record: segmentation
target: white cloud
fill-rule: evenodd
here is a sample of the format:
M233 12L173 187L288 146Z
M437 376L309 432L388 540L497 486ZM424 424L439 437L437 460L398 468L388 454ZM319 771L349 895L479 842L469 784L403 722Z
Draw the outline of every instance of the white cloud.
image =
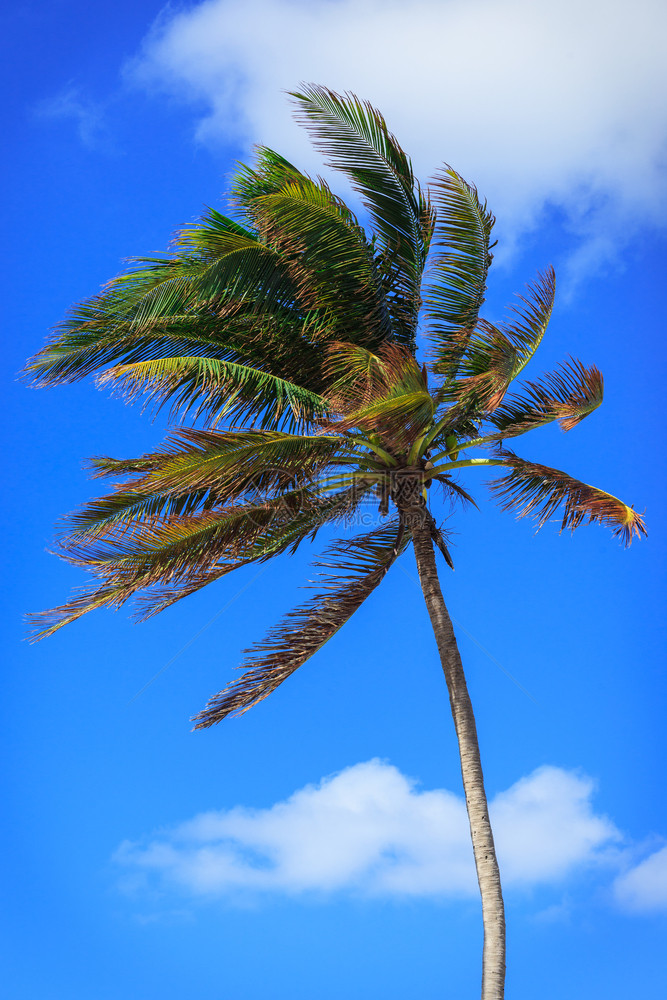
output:
M593 814L591 805L594 783L590 778L575 772L553 767L542 767L517 782L507 791L497 795L490 807L505 882L530 884L554 880L564 876L582 861L595 861L600 846L618 838L618 833L608 818Z
M580 241L571 265L590 271L610 256L645 223L664 225L667 220L666 140L667 136L667 65L663 50L667 11L661 0L559 0L347 0L210 0L178 13L168 11L160 18L128 72L134 81L199 103L198 137L208 141L269 144L311 169L319 162L291 121L283 90L294 90L303 79L358 93L379 105L423 176L429 176L444 158L477 184L499 216L503 237L512 240L535 225L547 205L558 209Z
M445 789L421 790L395 767L377 759L350 767L266 809L236 808L202 814L142 843L124 842L114 857L127 871L201 895L232 895L240 891L286 893L349 891L373 895L462 897L477 893L465 807L462 798ZM581 866L597 861L604 846L619 837L611 821L594 813L591 806L592 782L583 776L554 767L542 767L494 799L491 810L505 885L529 885L557 882Z
M633 912L644 912L667 911L667 845L651 855L616 879L613 887L616 900L623 908Z
M97 148L104 140L106 131L103 113L101 107L83 94L76 86L69 85L54 97L37 105L35 112L37 118L57 120L70 120L75 123L79 137L84 146L91 148Z

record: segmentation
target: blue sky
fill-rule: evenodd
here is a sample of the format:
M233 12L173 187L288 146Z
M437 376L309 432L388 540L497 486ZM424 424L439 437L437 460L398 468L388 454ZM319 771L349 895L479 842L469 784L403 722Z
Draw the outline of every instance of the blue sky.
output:
M456 573L443 569L443 589L457 626L474 704L505 882L508 912L508 993L514 1000L655 995L666 985L667 823L664 802L664 390L665 148L667 101L659 44L665 15L657 3L560 5L514 0L403 3L230 0L163 8L146 0L109 6L62 2L16 4L3 15L7 220L5 248L5 447L10 530L5 545L6 694L3 703L4 983L14 1000L172 1000L194 990L221 999L471 997L477 995L482 928L468 852L453 725L411 554L405 555L347 628L269 699L239 720L193 735L188 720L232 675L242 650L302 597L297 589L312 576L307 551L262 570L244 570L139 627L122 612L88 616L37 647L23 642L22 614L58 603L82 576L46 552L56 520L95 492L80 466L87 455L137 455L160 442L166 426L85 383L37 393L16 380L16 373L67 309L119 271L126 256L164 251L172 231L221 201L236 159L264 141L313 171L319 164L292 123L283 92L305 79L355 91L380 105L425 180L446 159L478 186L498 215L499 246L487 304L491 318L549 261L561 280L554 318L531 373L537 374L573 353L605 374L605 403L567 436L550 426L522 439L521 454L577 475L645 510L650 536L625 552L601 527L583 527L572 537L500 513L477 480L466 480L481 505L452 519Z

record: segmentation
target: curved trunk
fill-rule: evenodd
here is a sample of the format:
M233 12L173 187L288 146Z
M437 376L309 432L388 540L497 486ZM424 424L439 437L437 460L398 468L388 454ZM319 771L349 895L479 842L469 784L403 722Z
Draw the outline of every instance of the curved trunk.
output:
M502 1000L504 993L505 963L505 920L500 878L483 779L475 720L452 624L440 589L430 528L423 522L413 526L412 533L420 581L433 628L447 685L459 748L462 776L476 868L482 903L484 934L482 984L481 1000Z

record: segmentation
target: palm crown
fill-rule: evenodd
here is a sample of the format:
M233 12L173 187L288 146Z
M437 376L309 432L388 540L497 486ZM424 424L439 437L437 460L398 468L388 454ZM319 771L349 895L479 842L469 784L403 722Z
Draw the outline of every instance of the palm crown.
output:
M371 235L322 179L311 179L270 149L259 148L255 167L240 166L233 188L235 220L210 209L198 224L179 233L169 257L136 260L134 269L110 282L99 295L79 305L27 367L39 385L53 385L98 372L99 384L170 407L182 420L188 413L196 427L179 427L160 450L133 460L95 458L94 475L121 478L114 491L71 515L59 540L60 553L95 576L95 586L41 617L43 637L94 608L120 605L135 595L146 618L238 567L293 550L327 523L349 526L361 506L372 502L379 511L376 530L334 543L323 558L327 571L320 594L293 612L248 654L245 674L212 699L196 721L201 728L261 701L330 638L356 611L411 540L415 511L448 561L446 542L425 501L431 489L456 502L472 500L454 476L460 468L498 469L489 487L504 509L534 515L541 525L558 509L565 529L591 520L610 525L626 544L645 530L641 516L620 500L554 469L518 457L504 443L553 420L568 432L603 401L600 371L571 359L541 379L510 388L541 344L552 310L555 286L551 268L532 283L508 322L497 326L480 316L490 264L493 217L475 189L448 166L440 170L426 193L414 177L411 164L377 110L354 97L311 85L294 95L298 115L331 166L346 172L369 214ZM418 323L430 341L424 364L415 360Z

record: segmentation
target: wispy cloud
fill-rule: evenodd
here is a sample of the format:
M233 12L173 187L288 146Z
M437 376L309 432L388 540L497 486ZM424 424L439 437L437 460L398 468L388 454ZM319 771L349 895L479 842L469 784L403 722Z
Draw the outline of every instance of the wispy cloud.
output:
M393 766L376 759L350 767L266 809L237 808L200 814L191 820L140 843L124 842L114 858L132 876L143 874L147 883L164 889L171 885L193 895L233 897L250 892L282 894L347 892L396 897L467 897L477 892L464 803L460 797L445 789L423 790ZM541 767L496 797L491 806L497 844L506 885L522 886L560 882L578 868L603 861L606 847L620 838L612 821L594 812L591 801L594 786L588 777L554 767Z
M80 89L73 85L69 85L55 96L39 103L34 110L36 117L48 120L68 120L74 123L80 140L86 148L98 148L102 145L106 145L106 126L102 106L84 95Z
M621 875L614 882L614 896L621 907L631 912L642 913L667 912L667 845L656 851Z
M514 240L536 225L548 208L560 213L578 248L569 261L572 270L589 272L613 257L645 225L667 224L667 67L662 44L667 26L667 8L658 0L638 0L630 7L626 0L562 0L558 4L526 0L345 0L207 0L178 13L167 12L158 21L128 72L135 83L196 102L199 139L251 146L255 141L272 145L310 169L319 163L291 121L283 90L293 90L302 79L354 91L379 105L425 177L445 158L479 186L498 214L505 240Z

